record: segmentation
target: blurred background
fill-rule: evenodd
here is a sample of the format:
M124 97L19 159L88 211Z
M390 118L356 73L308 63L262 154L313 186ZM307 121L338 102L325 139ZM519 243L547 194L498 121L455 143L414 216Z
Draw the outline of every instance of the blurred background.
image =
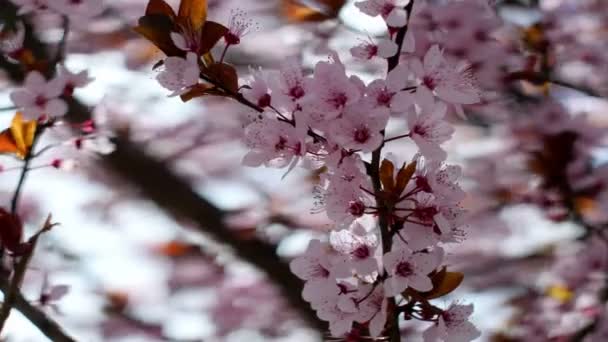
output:
M164 55L131 30L148 5L146 0L105 0L106 11L84 26L72 28L67 44L66 66L72 71L87 70L94 81L76 93L80 114L92 116L101 130L115 138L115 151L107 156L73 146L69 127L54 129L41 144L59 146L35 164L43 166L58 158L74 161L77 166L71 170L43 167L31 173L25 186L20 210L30 233L36 230L50 212L60 225L42 238L22 290L31 301L39 300L42 294L57 294L40 306L80 341L321 341L321 334L308 323L306 308L295 308L300 289L290 286L298 282L285 268L290 259L304 251L310 238L325 236L330 222L315 203L314 188L319 174L296 170L283 179L284 170L242 167L241 160L247 150L240 141L248 112L233 101L214 97L184 103L178 98L171 98L158 84L152 67ZM467 241L449 254L449 264L465 273L465 285L449 297L476 304L473 319L487 342L508 327L517 311L517 301L529 288L544 283L538 277L551 262L551 252L561 242L576 240L583 232L575 222L554 219L542 209L524 202L506 205L472 194L465 205L472 211ZM365 63L351 59L349 49L363 40L385 34L384 21L365 16L349 1L209 0L209 19L228 24L231 9L242 9L262 28L247 35L240 46L231 50L226 60L237 67L242 83L248 79L249 67L272 69L287 57L298 57L310 71L317 61L325 59L330 49L337 50L349 71L367 82L385 75L384 61ZM462 165L467 176L460 184L476 195L498 184L508 188L519 177L504 158L491 173L482 158L500 151L511 142L507 122L524 110L514 109L510 100L469 110L468 122L453 116L456 136L446 147L451 162ZM606 127L607 103L602 96L608 76L603 60L594 67L567 64L581 58L569 55L559 64L566 78L597 91L599 95L558 85L551 94L570 111L585 112L594 127ZM540 21L582 15L575 1L494 1L501 24L497 36L508 51L521 46L525 31ZM14 309L2 337L6 341L46 341L45 337ZM63 34L55 16L30 17L40 44L52 50ZM9 202L20 174L10 169L18 164L13 159L1 157L0 203ZM606 45L607 20L598 26L583 23L574 44ZM0 108L11 105L8 95L15 86L10 63L0 63ZM390 151L408 160L416 150L406 142L390 145ZM10 1L0 1L0 19L15 13ZM510 66L525 65L526 55L513 52ZM8 128L13 112L1 111L0 126ZM528 94L537 94L537 85L519 85ZM420 328L409 323L404 326L404 337ZM602 163L604 151L596 149L597 163ZM414 334L405 340L418 341L420 334ZM479 50L477 54L487 56L489 51Z

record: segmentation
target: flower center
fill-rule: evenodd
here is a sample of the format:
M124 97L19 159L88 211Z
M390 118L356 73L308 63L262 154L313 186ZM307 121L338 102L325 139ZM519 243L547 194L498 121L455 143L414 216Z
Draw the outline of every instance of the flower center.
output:
M385 89L378 95L377 99L377 103L381 105L389 106L394 94L389 92Z
M414 273L412 265L408 262L402 262L397 265L396 270L396 274L402 277L406 277L410 276Z
M264 108L270 106L271 102L271 95L269 94L264 94L263 96L259 98L258 102L258 106L262 108Z
M354 140L358 143L362 144L368 141L370 137L370 135L369 130L365 127L355 130L354 136Z
M432 222L434 218L434 216L438 214L439 211L434 207L429 207L425 208L415 209L415 216L418 218L423 222Z
M280 135L279 140L275 145L275 150L280 151L286 149L288 140L286 140L288 139Z
M425 76L423 79L423 84L428 88L433 91L436 87L437 86L436 81L435 79L429 76Z
M341 93L337 94L336 94L330 102L334 105L336 109L338 109L346 105L348 99L346 95L347 94Z
M365 206L363 202L359 200L355 200L357 201L350 201L348 211L352 216L359 217L363 216L365 210Z
M352 253L353 256L358 259L364 259L368 258L371 254L370 249L365 245L361 245L361 246L354 250Z
M44 107L47 103L48 101L44 96L40 95L36 97L35 101L35 105L38 107Z
M301 98L305 95L305 91L304 90L301 86L297 85L299 86L292 87L290 90L289 94L292 98L297 99Z

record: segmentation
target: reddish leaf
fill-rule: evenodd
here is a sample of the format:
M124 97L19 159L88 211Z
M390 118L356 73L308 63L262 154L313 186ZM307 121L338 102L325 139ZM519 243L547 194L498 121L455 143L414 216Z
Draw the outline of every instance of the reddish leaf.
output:
M175 21L176 15L172 7L163 0L150 0L146 9L145 15L164 15L169 17Z
M187 102L195 98L201 97L205 95L223 95L223 93L218 92L214 86L210 85L202 84L198 84L190 89L189 91L185 93L180 96L183 102Z
M207 75L220 84L223 88L235 93L238 91L238 76L235 68L230 65L223 63L215 63L206 68Z
M8 212L4 209L0 207L0 239L3 246L14 254L21 254L23 247L22 241L23 235L23 226L21 221L19 217Z
M175 25L171 18L165 15L154 14L156 15L147 15L139 19L139 25L133 29L150 41L168 56L184 56L185 52L176 47L169 34L175 30Z
M218 42L229 30L223 25L216 22L211 21L207 21L205 24L201 33L201 45L199 48L199 55L203 55L210 51Z

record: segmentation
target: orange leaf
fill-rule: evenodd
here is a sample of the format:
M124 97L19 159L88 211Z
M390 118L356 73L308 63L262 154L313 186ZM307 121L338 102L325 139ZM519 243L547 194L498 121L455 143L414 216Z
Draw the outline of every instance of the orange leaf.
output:
M318 5L314 8L305 4L300 0L283 0L281 6L281 12L290 22L309 22L322 21L334 18L338 16L340 10L344 5L346 1L344 0L318 0L314 2Z
M217 43L229 30L223 25L216 22L211 21L207 21L205 24L201 33L201 45L198 52L201 56L209 52Z
M150 0L146 9L145 15L164 15L169 17L175 21L176 15L172 7L163 0Z
M407 165L403 166L398 173L397 178L397 182L395 192L400 195L404 190L416 171L417 166L417 162L415 161Z
M189 91L185 93L180 96L183 102L187 102L195 98L201 97L205 95L218 95L217 90L214 86L210 85L202 84L198 84L190 89Z
M384 190L388 192L392 192L394 188L395 184L394 179L394 165L389 159L384 159L381 164L380 171L380 179Z
M189 28L195 31L200 31L203 27L207 18L207 0L182 0L179 7L178 16L181 20L183 20L189 24Z
M24 121L21 113L17 112L12 121L10 128L0 133L0 153L9 153L14 154L23 159L28 153L33 143L37 126L37 122L35 120L29 121Z
M433 290L420 294L429 300L437 298L442 297L452 292L459 287L462 282L464 278L464 274L457 272L449 272L444 268L439 272L434 275L431 279L434 287Z
M165 15L155 14L153 15L147 15L139 19L138 26L133 29L135 31L150 41L168 56L184 56L185 52L177 48L170 37L170 33L175 30L175 25L171 18Z
M13 153L17 153L18 149L16 143L13 138L11 132L10 134L10 129L7 129L0 133L0 153L2 154Z
M216 81L224 88L232 92L236 93L238 90L238 76L235 68L230 65L223 63L215 63L206 68L207 75Z

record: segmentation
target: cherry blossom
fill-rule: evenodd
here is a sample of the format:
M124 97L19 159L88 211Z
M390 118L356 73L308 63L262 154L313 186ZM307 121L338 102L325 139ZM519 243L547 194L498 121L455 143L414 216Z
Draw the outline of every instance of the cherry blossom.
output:
M433 45L426 53L423 60L413 59L409 63L411 70L417 78L421 86L429 90L442 100L455 105L465 105L478 103L481 99L479 90L469 65L465 63L454 65L447 61L438 45Z
M344 225L348 225L354 220L363 216L367 207L373 206L373 200L370 196L360 189L341 186L337 184L330 183L325 195L324 202L327 215L332 221L336 222L339 226Z
M362 95L360 80L348 77L345 72L345 68L336 54L332 55L332 62L321 62L316 65L310 94L303 101L306 106L304 110L311 118L313 124L319 124L327 120L334 119L340 115L346 107L357 103Z
M94 79L90 77L87 70L83 70L77 73L73 73L63 66L58 66L58 77L64 85L63 91L63 95L67 96L71 96L76 88L80 88L84 87L94 80Z
M400 65L393 70L387 75L386 80L382 79L374 80L367 86L366 91L367 96L366 100L371 102L375 107L385 107L390 109L394 113L401 113L407 111L413 103L412 95L409 91L405 91L409 74L407 67Z
M301 108L301 103L304 98L309 95L313 86L311 78L305 78L302 71L301 66L294 58L289 58L282 63L277 77L270 80L270 87L272 91L273 98L273 102L276 102L277 108L283 109L289 112L293 112Z
M193 86L197 84L199 79L199 73L198 58L196 54L189 52L185 59L180 57L170 57L166 58L163 64L163 68L156 78L160 85L173 92L169 95L171 97L181 95L188 91Z
M353 271L360 276L366 276L378 271L378 263L375 253L379 244L378 237L373 233L368 232L361 224L356 222L351 228L338 231L331 232L329 241L334 250L343 255L341 264L336 266L333 270L337 277L345 278L351 276Z
M389 58L395 55L398 51L398 45L391 40L385 39L381 39L376 42L374 42L371 38L367 41L363 41L360 45L354 47L350 50L353 57L361 59L367 60L371 59L375 57L385 58Z
M365 1L356 2L355 5L364 13L374 17L380 15L386 22L389 27L402 27L407 24L408 14L405 8L410 2L410 0L367 0Z
M337 285L335 279L331 276L330 271L332 267L331 258L331 248L328 244L323 243L319 240L311 240L305 254L293 260L290 264L291 271L301 279L306 281L302 295L305 300L312 303L320 303L329 298L334 298L337 292Z
M22 110L24 118L31 120L36 119L44 115L51 117L59 117L65 115L67 111L67 105L59 96L63 93L64 87L64 81L60 78L55 78L47 81L42 74L37 71L32 71L27 75L23 88L16 90L10 94L10 98L15 105Z
M390 297L399 295L409 287L421 292L430 291L433 287L431 279L427 276L441 264L443 252L441 248L435 248L432 253L422 252L414 253L399 237L395 237L392 250L383 256L384 266L390 276L384 283L385 294Z
M303 134L296 128L288 123L265 117L255 121L246 128L245 137L245 141L248 147L252 149L243 159L244 164L250 166L258 166L263 164L280 168L284 167L290 164L294 165L306 151L306 147L303 141Z
M251 32L259 30L259 25L252 20L247 18L248 16L246 12L242 10L237 9L232 11L229 22L228 31L224 36L224 40L228 46L232 45L236 45L240 44L242 38Z
M466 342L474 340L482 335L480 332L472 323L468 321L469 317L473 312L473 305L462 305L454 303L450 305L450 307L439 316L437 323L426 330L423 335L425 342L436 342L440 341L447 342Z
M384 330L387 319L387 311L388 303L382 286L376 286L367 284L367 285L361 286L358 292L359 312L358 310L356 321L360 323L368 323L370 335L375 338L380 336Z
M422 155L428 159L441 161L445 159L447 155L445 151L441 149L440 145L449 140L454 132L454 128L444 120L447 111L447 107L444 103L435 101L429 92L419 89L416 95L416 110L407 112L407 120L410 131L410 136L419 148Z
M384 137L381 131L385 128L389 118L389 114L388 110L381 108L374 109L364 102L362 103L357 103L347 107L341 117L331 123L330 133L338 144L347 149L367 152L371 152L377 148L382 144Z
M248 88L243 91L244 96L253 103L257 104L260 108L264 108L269 107L272 103L272 99L271 92L269 88L269 83L268 79L270 75L261 70L252 71L253 79Z

